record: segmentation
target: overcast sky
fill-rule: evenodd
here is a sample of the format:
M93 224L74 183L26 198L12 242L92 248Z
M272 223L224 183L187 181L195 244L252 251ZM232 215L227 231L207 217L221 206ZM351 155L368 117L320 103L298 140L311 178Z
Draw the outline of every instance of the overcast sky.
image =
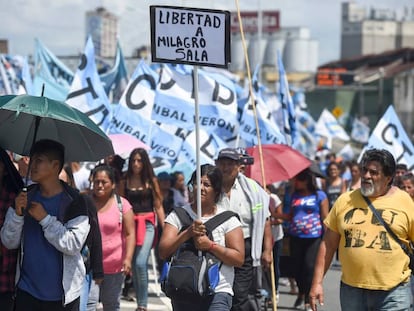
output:
M59 0L55 1L45 0L0 0L0 39L8 39L10 53L25 55L34 53L34 38L39 38L55 55L69 55L78 53L83 51L85 39L85 11L94 9L98 6L103 6L120 17L120 35L121 45L125 56L130 56L134 48L150 42L149 5L171 5L193 7L221 9L236 11L236 1L226 0L171 0L158 1L148 0L87 0ZM312 39L319 40L319 64L338 59L340 54L340 20L341 0L240 0L240 10L279 10L281 18L280 27L295 26L304 26L310 29ZM398 14L402 14L404 6L414 8L414 0L360 0L355 2L366 7L395 8Z

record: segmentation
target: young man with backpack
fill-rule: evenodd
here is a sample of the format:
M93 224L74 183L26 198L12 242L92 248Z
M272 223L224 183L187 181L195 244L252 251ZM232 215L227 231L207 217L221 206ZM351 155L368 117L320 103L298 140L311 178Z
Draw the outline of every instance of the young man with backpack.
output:
M160 256L165 259L173 256L164 288L170 297L175 311L188 310L192 309L211 311L215 310L220 311L230 310L232 301L233 291L234 267L242 266L244 257L244 242L239 220L232 213L230 218L223 217L219 222L218 218L225 211L217 208L217 203L221 197L222 177L221 172L215 167L209 164L201 166L201 206L202 212L201 219L197 219L196 210L197 203L195 195L197 187L195 171L189 183L193 188L193 202L189 205L178 207L165 219L164 231L159 246ZM193 253L200 253L200 257L192 256L191 262L187 263L188 267L196 265L197 259L202 260L206 257L206 265L211 267L210 263L217 261L218 279L215 285L210 288L201 286L203 277L200 277L200 284L196 278L183 276L192 268L184 269L182 273L182 281L190 279L195 280L195 285L182 283L178 285L169 287L168 282L178 281L179 277L172 281L174 258L180 258L180 253L186 252L192 248ZM210 227L211 221L217 222ZM186 217L192 219L187 222ZM208 232L208 227L213 232ZM203 268L195 268L200 271Z

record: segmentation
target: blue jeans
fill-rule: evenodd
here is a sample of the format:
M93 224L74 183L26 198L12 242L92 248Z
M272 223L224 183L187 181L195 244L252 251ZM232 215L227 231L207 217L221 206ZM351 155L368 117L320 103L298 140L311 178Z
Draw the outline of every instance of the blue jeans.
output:
M143 307L147 308L148 300L148 260L152 246L154 238L155 233L155 229L152 223L146 221L146 231L144 241L142 246L136 246L132 262L132 266L134 289L136 293L137 303L138 307Z
M341 282L340 289L340 302L342 311L389 311L387 310L397 311L410 310L410 302L411 298L410 293L410 282L402 283L388 291L378 290L371 290L353 287L345 284Z
M92 282L92 272L90 272L86 274L85 277L82 289L81 288L80 301L80 305L79 310L82 311L86 311L87 309L87 305L89 297L89 294Z
M192 300L190 299L177 301L173 299L172 301L173 311L185 311L189 310L206 311L230 311L232 304L232 296L227 293L215 293L211 298L201 299L196 299Z
M99 285L96 284L94 280L92 280L91 285L89 292L88 303L87 301L87 306L86 310L89 311L96 311L97 304L99 303L99 291L100 293Z

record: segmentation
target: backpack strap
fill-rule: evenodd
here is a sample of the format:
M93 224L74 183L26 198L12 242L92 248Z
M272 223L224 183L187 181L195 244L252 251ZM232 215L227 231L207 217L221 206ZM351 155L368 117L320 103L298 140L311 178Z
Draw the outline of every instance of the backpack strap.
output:
M120 215L119 213L119 224L122 224L123 218L123 207L121 197L117 194L115 194L115 199L116 197L117 204L119 211Z
M221 213L216 215L208 220L204 224L206 227L208 236L210 236L214 229L232 217L237 217L240 221L239 215L234 212L230 211L225 211Z
M193 220L187 211L182 207L176 207L172 210L174 210L177 216L180 220L182 224L182 227L180 231L182 231L188 228L193 222Z

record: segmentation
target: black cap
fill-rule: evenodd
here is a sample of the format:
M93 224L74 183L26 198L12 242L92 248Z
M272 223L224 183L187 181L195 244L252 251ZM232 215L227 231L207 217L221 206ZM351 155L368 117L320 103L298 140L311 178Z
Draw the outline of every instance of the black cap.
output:
M237 149L233 148L225 148L221 150L218 155L217 160L223 158L228 158L237 161L239 161L242 155L241 155Z

